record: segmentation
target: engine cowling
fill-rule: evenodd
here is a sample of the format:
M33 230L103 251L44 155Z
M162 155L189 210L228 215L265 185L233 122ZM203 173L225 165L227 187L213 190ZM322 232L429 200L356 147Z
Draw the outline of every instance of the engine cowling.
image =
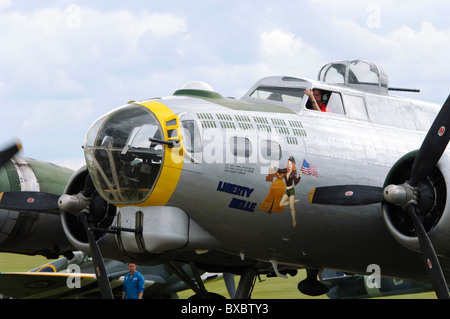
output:
M41 255L51 258L56 258L60 255L71 251L73 248L67 239L61 226L60 217L56 214L47 214L35 212L26 212L6 210L0 210L0 251L5 252L33 255ZM0 168L0 192L9 192L32 191L50 193L59 195L63 193L66 183L74 171L49 163L27 158L20 157L16 156L9 160L4 166Z
M90 224L95 227L101 229L106 229L111 226L117 213L117 209L114 205L107 203L95 190L91 197L91 203L89 219ZM68 239L75 248L88 254L90 250L88 239L83 225L77 216L67 212L61 211L61 222L65 233ZM105 232L97 231L95 234L95 238L104 256L110 258L122 259L123 253L118 246L114 235ZM78 194L84 191L86 179L89 173L85 166L74 173L68 182L63 194L71 195Z
M444 154L436 167L428 177L418 185L420 192L420 200L417 209L418 215L433 244L436 254L443 256L450 256L450 210L448 188L447 186L450 181L450 155ZM386 202L382 204L383 217L390 232L397 241L406 247L416 251L420 251L419 242L415 232L414 224L405 211L399 206ZM406 154L398 161L391 170L385 182L385 186L392 184L400 184L409 179L412 165L417 154L417 151Z

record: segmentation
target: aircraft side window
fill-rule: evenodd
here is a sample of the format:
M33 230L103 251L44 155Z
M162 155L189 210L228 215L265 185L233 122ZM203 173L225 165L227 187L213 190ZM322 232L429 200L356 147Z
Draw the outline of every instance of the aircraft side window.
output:
M289 104L299 104L302 102L303 94L303 89L299 90L294 88L274 87L259 87L249 95L250 97L255 98L260 100L273 101L281 102Z
M230 145L231 151L234 156L241 157L250 157L252 152L252 148L250 140L247 138L235 136L231 138Z
M261 154L264 159L273 160L280 160L282 156L281 146L276 142L271 140L261 140L260 144Z
M202 148L201 137L199 129L195 121L193 120L185 120L181 122L183 130L183 139L184 145L187 151L192 152L201 152Z
M345 113L344 106L342 100L341 94L336 92L331 92L329 96L327 104L328 112L345 115Z
M362 96L344 94L344 99L346 114L355 118L360 119L368 119L368 116L364 97Z
M313 90L305 90L304 93L308 96L308 100L306 104L306 108L313 110L325 112L331 112L331 111L327 106L328 102L331 92L329 91L324 90L316 88L311 89Z
M283 101L282 97L280 93L276 93L274 92L272 93L271 93L267 99L269 100L283 102Z

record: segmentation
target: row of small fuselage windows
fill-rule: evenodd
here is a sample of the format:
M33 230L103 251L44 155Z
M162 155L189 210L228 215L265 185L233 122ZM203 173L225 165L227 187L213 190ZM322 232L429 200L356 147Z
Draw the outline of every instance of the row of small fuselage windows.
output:
M253 123L250 117L246 115L235 115L236 125L232 116L228 114L215 114L215 119L212 113L197 113L197 117L201 122L203 128L218 128L227 129L236 129L238 125L240 129L246 130L250 130L254 129L263 130L263 128L271 131L271 125L274 129L279 128L286 128L288 133L288 123L291 129L303 130L303 126L300 121L279 119L273 118L269 119L265 117L261 117L253 116ZM218 125L216 121L219 123Z
M255 131L263 133L276 134L283 136L285 135L286 143L290 145L298 145L299 143L297 139L299 137L306 137L307 135L301 122L296 120L287 120L276 118L269 118L256 116L238 115L234 115L236 122L234 122L232 116L228 114L214 114L218 123L214 120L214 116L210 113L197 113L197 116L201 123L202 129L214 129L218 128L225 129L230 129L234 130L239 128L244 131ZM251 120L252 117L253 123Z

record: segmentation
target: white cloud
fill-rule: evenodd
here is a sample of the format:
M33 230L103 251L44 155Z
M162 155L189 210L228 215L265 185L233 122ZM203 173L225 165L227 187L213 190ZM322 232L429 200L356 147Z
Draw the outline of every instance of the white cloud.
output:
M8 81L7 85L16 85L15 89L21 92L24 80L31 89L36 90L36 94L51 90L58 91L62 94L69 94L75 90L80 91L91 81L82 75L92 76L92 71L99 71L103 73L117 73L116 68L138 68L140 63L145 63L147 58L146 52L140 52L140 41L146 34L150 34L159 39L171 36L186 31L184 19L168 14L151 14L147 12L135 14L125 11L119 11L104 13L81 6L79 13L79 27L71 28L72 12L62 9L54 8L37 10L30 13L10 12L0 13L0 66L15 66L9 75L14 81ZM158 46L158 41L154 41L151 45ZM0 74L0 81L6 82ZM3 72L3 77L9 76Z
M396 49L397 56L396 57L408 63L417 63L422 66L432 64L436 65L435 71L442 70L447 72L450 62L448 62L448 53L450 49L450 29L444 30L437 30L433 24L429 22L422 22L420 30L416 31L406 25L395 31L390 38L391 39L391 43ZM441 67L446 64L447 66L445 70Z
M286 32L279 29L276 29L271 31L262 33L260 39L261 60L259 63L267 66L268 70L275 71L281 74L297 75L306 74L312 74L318 70L323 60L321 53L315 46L305 42L301 36L297 36L291 32Z
M58 131L70 129L71 126L75 127L84 121L86 117L90 117L93 113L93 107L91 99L80 99L76 100L49 100L39 101L37 105L32 106L27 113L23 114L23 118L21 128L24 130L34 131L42 123L47 123L46 127L40 128L40 131L44 131L48 130L51 132L54 130Z
M49 162L57 165L71 169L75 171L76 171L82 167L87 164L86 163L84 157L79 157L81 158L64 158L58 159L60 158L54 159L50 159Z
M166 13L160 14L147 14L141 14L136 26L138 37L142 36L145 32L149 31L159 37L165 37L173 35L177 33L181 33L186 31L187 27L186 26L185 20Z
M450 28L437 28L432 22L424 21L418 25L410 26L406 22L391 30L370 28L354 20L335 17L328 22L332 31L328 37L329 41L322 45L323 51L328 52L325 56L329 59L349 59L360 58L372 61L380 65L388 74L391 86L400 87L408 87L421 89L422 93L413 95L417 98L440 103L449 93L443 84L449 82L449 75L447 71L450 67L450 61L447 57L447 53L450 48Z
M429 100L431 91L439 93L431 98L438 103L446 94L450 62L446 56L450 43L450 32L443 2L434 0L424 3L413 1L346 0L342 2L327 0L312 0L303 2L283 1L274 4L270 1L211 3L200 6L192 3L173 1L166 5L131 2L96 2L60 0L57 5L46 7L35 2L13 2L0 0L0 98L3 121L0 129L5 137L12 135L23 137L26 156L41 158L43 152L48 159L65 157L74 158L81 154L80 145L87 128L98 116L128 101L169 95L186 83L193 80L205 81L223 95L239 97L261 77L272 75L290 75L316 78L319 67L330 60L362 58L379 63L387 72L393 86L417 87L425 91L420 97ZM371 14L379 14L380 27L371 27L367 22ZM379 11L369 10L373 4Z
M11 6L12 2L11 4L11 0L0 0L0 10Z

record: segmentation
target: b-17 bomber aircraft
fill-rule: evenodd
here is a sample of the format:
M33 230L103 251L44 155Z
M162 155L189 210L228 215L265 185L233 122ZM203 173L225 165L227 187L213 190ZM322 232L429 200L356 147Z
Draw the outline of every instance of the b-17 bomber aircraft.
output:
M330 269L351 274L366 274L369 265L378 265L382 276L416 282L431 283L439 298L448 298L449 256L450 211L447 186L450 176L450 158L446 149L449 139L450 101L446 101L442 108L433 104L391 95L389 86L387 74L376 64L362 60L329 62L322 67L317 80L291 76L274 76L261 79L240 99L224 97L202 82L192 82L170 96L143 101L133 101L106 114L93 123L87 133L84 148L86 166L71 175L61 198L44 198L45 192L37 192L33 197L47 210L59 210L64 231L72 246L92 255L100 270L99 284L105 298L111 297L109 282L102 273L103 258L146 265L180 262L211 272L226 272L242 276L234 298L250 298L256 275L273 273L281 277L295 273L297 269L306 268L308 277L297 286L301 292L312 295L324 294L328 289L316 279L321 269ZM27 211L27 193L4 192L0 208ZM191 281L190 286L201 296L209 296L206 291Z

